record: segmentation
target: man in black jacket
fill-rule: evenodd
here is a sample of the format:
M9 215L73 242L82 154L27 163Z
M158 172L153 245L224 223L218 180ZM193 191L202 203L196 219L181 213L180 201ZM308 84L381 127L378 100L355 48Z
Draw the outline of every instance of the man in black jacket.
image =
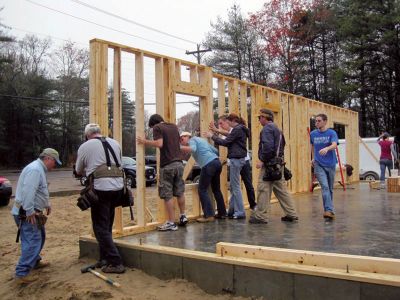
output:
M282 221L291 222L299 220L291 197L287 190L286 183L282 175L280 180L268 181L264 181L264 177L266 169L265 165L277 158L283 162L285 140L283 135L276 125L273 123L274 117L272 111L265 109L261 109L258 118L263 128L260 134L260 139L258 153L259 162L258 162L256 167L261 169L259 176L258 185L257 207L251 214L249 222L255 224L259 223L264 224L268 223L268 216L270 209L271 192L273 191L286 215L281 218ZM284 166L281 166L281 174L283 175Z

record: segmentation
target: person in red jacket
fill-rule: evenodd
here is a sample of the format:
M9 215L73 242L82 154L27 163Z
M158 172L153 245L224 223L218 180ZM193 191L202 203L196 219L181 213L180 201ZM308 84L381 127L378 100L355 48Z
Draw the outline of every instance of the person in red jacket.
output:
M389 134L386 132L379 136L377 141L381 148L380 162L380 168L381 172L380 176L381 188L385 188L385 174L386 168L388 168L389 174L390 177L391 175L391 170L393 167L392 150L393 142L389 140Z

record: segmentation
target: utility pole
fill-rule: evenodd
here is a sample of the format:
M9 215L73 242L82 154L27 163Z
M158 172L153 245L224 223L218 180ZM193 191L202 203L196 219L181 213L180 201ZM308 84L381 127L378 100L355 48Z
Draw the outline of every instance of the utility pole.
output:
M200 44L197 44L197 50L195 51L186 51L186 54L189 55L194 55L197 59L197 63L200 64L201 64L201 59L203 55L207 52L209 52L213 50L209 48L208 49L200 50Z

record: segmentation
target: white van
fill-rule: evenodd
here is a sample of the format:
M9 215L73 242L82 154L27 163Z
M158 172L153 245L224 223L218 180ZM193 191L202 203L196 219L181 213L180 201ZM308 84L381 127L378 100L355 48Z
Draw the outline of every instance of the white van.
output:
M375 180L379 180L380 174L380 168L379 161L381 149L377 141L378 137L374 137L370 138L364 138L361 140L365 143L359 142L359 165L360 169L359 172L360 176L360 180L369 180L367 181ZM346 144L344 139L340 139L338 148L342 164L345 164L346 160ZM389 176L388 172L386 168L386 177L390 177ZM391 137L390 140L394 140ZM368 148L367 150L366 145Z

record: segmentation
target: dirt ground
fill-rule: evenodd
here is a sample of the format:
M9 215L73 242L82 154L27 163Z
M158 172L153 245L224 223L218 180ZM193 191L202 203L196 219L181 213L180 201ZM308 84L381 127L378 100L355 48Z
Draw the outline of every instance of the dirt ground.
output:
M0 224L2 231L0 238L0 300L11 299L86 299L179 299L244 299L226 294L216 296L207 294L195 285L184 280L173 280L163 281L148 275L138 269L128 269L126 273L121 275L112 274L110 277L121 284L121 289L110 286L102 280L89 273L81 274L80 268L95 261L84 259L78 259L79 253L78 242L79 236L89 233L91 224L89 211L81 212L76 205L76 196L68 196L64 197L52 197L51 201L53 210L46 225L47 240L42 253L43 261L50 262L50 266L44 269L32 271L40 275L40 280L27 285L19 285L14 280L14 269L20 254L20 244L15 244L16 226L10 214L11 204L7 207L0 207Z

